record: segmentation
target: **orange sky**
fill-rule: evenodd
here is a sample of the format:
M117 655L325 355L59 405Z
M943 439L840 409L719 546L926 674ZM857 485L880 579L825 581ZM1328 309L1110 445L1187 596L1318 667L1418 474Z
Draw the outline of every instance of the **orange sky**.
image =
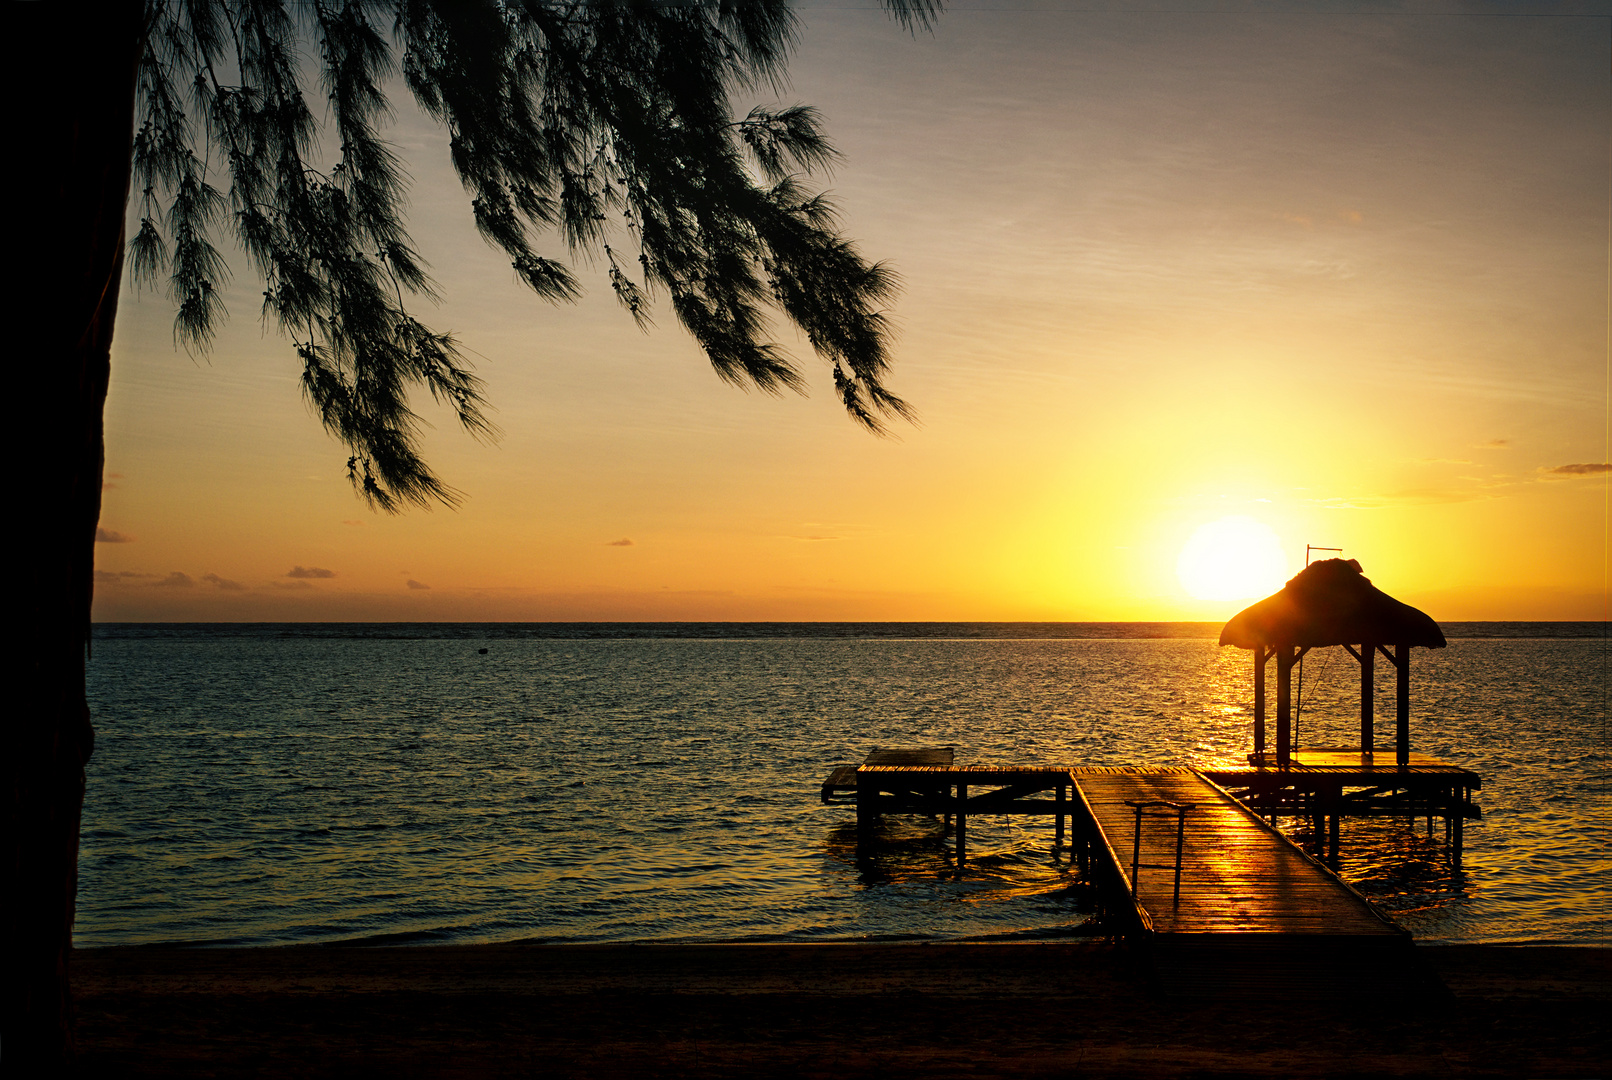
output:
M1296 572L1306 543L1344 548L1379 586L1442 619L1603 618L1606 472L1557 470L1606 461L1609 219L1609 19L1230 13L949 8L932 35L907 36L876 12L808 5L785 101L817 104L846 160L828 184L864 254L891 262L904 278L894 389L919 407L923 422L885 441L860 433L836 407L826 373L787 327L780 337L814 377L810 398L749 395L722 384L664 306L648 335L635 330L594 267L583 303L555 309L522 290L505 260L480 243L438 132L400 98L392 135L414 176L411 228L446 298L428 322L456 332L478 361L504 437L489 448L429 408L428 460L468 498L460 509L377 516L346 485L343 453L304 408L292 349L256 320L260 286L242 262L225 297L233 318L208 359L174 351L169 303L159 292L125 292L114 348L98 620L1220 619L1248 602L1194 600L1175 573L1178 553L1199 525L1236 514L1270 527Z

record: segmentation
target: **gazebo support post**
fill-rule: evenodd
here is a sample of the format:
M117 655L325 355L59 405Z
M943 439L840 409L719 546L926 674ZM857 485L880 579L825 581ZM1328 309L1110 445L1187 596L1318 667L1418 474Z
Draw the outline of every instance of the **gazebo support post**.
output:
M1363 642L1359 656L1361 668L1360 737L1360 750L1364 757L1371 757L1374 752L1375 671L1375 645Z
M1409 644L1397 644L1395 648L1396 682L1396 764L1401 767L1407 767L1410 762L1409 705L1409 670L1410 648Z
M1290 765L1291 751L1292 692L1291 681L1292 668L1295 662L1295 648L1288 644L1278 644L1275 648L1277 663L1277 713L1276 752L1278 768L1286 768Z
M1254 752L1257 764L1262 765L1265 753L1266 731L1266 709L1265 668L1272 651L1261 645L1255 645L1254 650Z

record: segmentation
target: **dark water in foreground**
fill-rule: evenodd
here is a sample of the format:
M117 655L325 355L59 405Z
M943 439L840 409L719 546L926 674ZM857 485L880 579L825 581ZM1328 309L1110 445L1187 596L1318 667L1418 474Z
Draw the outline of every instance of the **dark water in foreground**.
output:
M764 624L324 625L98 627L89 679L99 736L85 812L77 943L83 946L161 942L761 940L1063 936L1080 932L1089 914L1083 889L1048 854L1051 825L1007 818L970 819L971 862L958 878L947 842L927 820L895 820L871 866L856 866L849 809L819 806L816 789L832 764L857 761L872 745L955 744L959 763L1226 764L1247 752L1251 687L1248 653L1215 647L1208 624ZM1451 648L1414 654L1413 731L1416 748L1480 772L1485 822L1469 826L1465 874L1450 872L1436 843L1394 821L1345 823L1345 875L1422 940L1448 942L1565 941L1612 944L1612 791L1601 624L1445 624ZM1309 743L1353 741L1356 669L1341 649L1307 657L1300 734Z

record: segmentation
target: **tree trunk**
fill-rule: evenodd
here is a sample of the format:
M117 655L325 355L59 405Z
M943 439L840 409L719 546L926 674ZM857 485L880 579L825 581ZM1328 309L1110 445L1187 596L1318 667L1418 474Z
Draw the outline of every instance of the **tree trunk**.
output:
M10 693L3 736L6 791L4 918L5 971L4 1052L9 1075L56 1075L68 1069L72 1052L71 1001L68 980L84 770L94 744L85 691L95 536L100 507L103 459L103 407L108 385L110 347L121 272L131 155L135 77L144 22L140 3L121 0L118 4L12 3L7 11L14 200L8 217L12 269L19 273L8 354L16 431L11 474L19 488L11 534L20 540L18 622L7 661Z

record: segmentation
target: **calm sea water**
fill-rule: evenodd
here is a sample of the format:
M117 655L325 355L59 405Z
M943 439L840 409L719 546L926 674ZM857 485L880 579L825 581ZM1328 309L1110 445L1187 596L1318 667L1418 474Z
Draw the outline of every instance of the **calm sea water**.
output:
M1248 652L1217 648L1204 624L495 625L99 626L88 672L98 734L83 823L77 944L707 940L759 941L985 937L1053 938L1089 932L1090 896L1050 851L1050 825L1021 818L970 818L970 862L959 876L937 826L924 819L891 820L876 857L857 865L850 808L820 806L817 789L832 765L857 761L874 745L955 745L959 763L1231 764L1249 749L1252 674ZM1482 774L1484 822L1469 825L1464 873L1451 872L1435 839L1391 820L1345 822L1345 876L1425 942L1612 941L1612 751L1607 729L1607 647L1600 624L1446 624L1450 648L1413 655L1413 745ZM1353 742L1358 668L1336 648L1306 658L1301 736L1309 744Z

